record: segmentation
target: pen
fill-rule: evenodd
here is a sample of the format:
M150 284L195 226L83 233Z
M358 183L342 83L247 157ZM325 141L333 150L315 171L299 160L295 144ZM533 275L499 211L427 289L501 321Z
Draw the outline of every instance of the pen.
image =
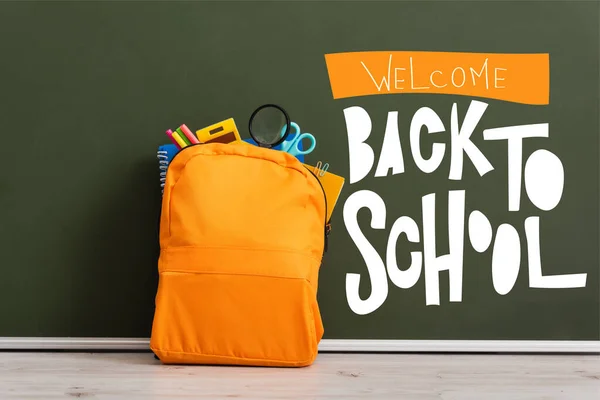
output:
M192 144L192 143L186 136L182 131L180 126L179 128L176 129L175 133L177 133L182 140L188 145Z
M170 129L169 129L165 132L166 134L172 142L176 145L178 149L182 149L181 148L179 144L173 136L173 131Z
M180 149L182 149L187 146L188 146L188 142L187 144L180 136L177 131L172 133L172 137L174 138L178 145Z
M199 142L198 138L194 135L190 129L184 124L182 124L178 130L179 134L183 133L187 138L190 142L190 144L198 144Z

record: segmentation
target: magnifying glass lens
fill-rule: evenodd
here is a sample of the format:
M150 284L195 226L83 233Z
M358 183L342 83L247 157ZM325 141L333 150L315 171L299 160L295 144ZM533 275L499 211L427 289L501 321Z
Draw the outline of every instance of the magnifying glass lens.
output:
M289 123L283 111L275 107L268 106L261 109L255 114L250 124L250 131L255 141L256 141L260 144L270 145L278 142L281 137L281 130Z

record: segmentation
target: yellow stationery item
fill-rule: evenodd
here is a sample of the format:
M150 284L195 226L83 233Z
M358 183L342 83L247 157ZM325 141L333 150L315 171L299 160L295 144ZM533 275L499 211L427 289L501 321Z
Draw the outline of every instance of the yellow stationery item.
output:
M204 128L200 130L196 131L196 136L201 143L230 143L236 141L242 141L233 118L228 119Z
M181 137L177 131L176 131L172 133L173 140L174 139L180 147L182 149L189 145L187 143L182 137Z
M342 189L345 182L345 178L331 173L327 171L329 165L326 163L326 167L322 167L318 162L316 167L306 164L302 164L307 168L314 172L317 177L320 181L323 187L327 201L327 221L329 221Z

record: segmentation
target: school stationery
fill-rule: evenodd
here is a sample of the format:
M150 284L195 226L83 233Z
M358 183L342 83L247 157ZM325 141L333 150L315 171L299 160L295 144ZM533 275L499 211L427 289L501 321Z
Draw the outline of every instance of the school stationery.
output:
M311 166L307 164L302 164L311 171L318 171L314 172L323 187L327 201L327 221L329 221L340 194L345 181L343 177L327 172L328 166L325 170L319 166Z
M233 118L228 119L211 125L195 132L200 143L206 144L209 143L230 143L236 141L242 141Z
M191 144L198 144L199 140L197 138L188 127L184 124L183 124L179 127L178 132L182 133L188 140Z
M323 165L321 161L318 161L313 171L317 176L324 176L325 172L327 172L329 165L330 164L326 163Z
M286 111L281 107L274 104L266 104L257 108L250 116L248 126L250 135L259 147L263 147L272 149L277 146L283 143L291 129L290 120Z
M189 145L193 144L192 143L182 131L180 126L179 128L177 128L175 132L176 132L181 139L186 143L186 146Z
M176 131L172 133L173 140L174 139L177 143L181 150L182 149L189 145L181 136L178 131Z
M160 174L160 179L159 179L161 190L161 194L163 193L166 180L166 176L167 170L172 159L179 150L178 146L174 144L165 144L158 147L157 154L158 161Z
M314 149L316 145L316 139L312 134L308 133L301 133L300 127L295 122L291 122L291 126L295 131L295 137L290 139L288 135L282 144L282 150L291 154L295 156L300 154L305 155L311 153ZM303 139L308 139L311 143L308 149L304 150L300 149L299 145ZM281 131L281 135L284 136L285 134L284 127Z
M181 149L181 148L174 137L171 135L173 135L173 131L170 129L168 129L165 133L177 148L177 149Z
M273 149L281 145L281 150L289 153L295 156L308 154L314 150L316 143L314 136L308 133L301 133L300 128L295 122L291 122L288 113L281 107L274 104L266 104L257 108L252 114L249 120L249 133L258 146ZM299 146L304 138L309 138L311 144L307 150L301 150ZM294 135L291 139L289 134L292 134L292 127L295 130Z

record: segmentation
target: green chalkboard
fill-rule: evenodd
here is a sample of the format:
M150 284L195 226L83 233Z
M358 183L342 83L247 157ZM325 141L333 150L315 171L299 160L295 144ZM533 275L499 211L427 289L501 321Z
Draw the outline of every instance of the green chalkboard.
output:
M333 215L329 248L320 273L319 299L327 339L599 340L599 21L598 2L349 1L305 2L4 2L0 3L0 116L2 172L0 178L0 337L149 337L157 283L158 225L161 197L156 149L168 141L163 132L184 123L196 130L232 116L246 138L248 116L263 103L282 104L303 129L317 136L317 149L306 158L306 163L329 162L330 171L347 179ZM372 51L489 54L487 91L467 92L473 78L483 85L480 62L473 77L469 55L457 55L463 69L451 76L452 55L441 55L432 62L415 56L416 65L365 62L364 70L350 56L335 73L328 55ZM409 68L430 68L420 85L460 84L445 94L428 91L360 94L381 84L389 66L392 89L410 84ZM534 61L508 60L492 54L545 54ZM491 129L535 124L524 131ZM471 137L457 133L473 121ZM373 86L361 82L370 67ZM461 172L460 179L450 179L452 169ZM471 158L481 156L478 171ZM338 78L347 95L339 95ZM364 75L351 82L352 73Z

